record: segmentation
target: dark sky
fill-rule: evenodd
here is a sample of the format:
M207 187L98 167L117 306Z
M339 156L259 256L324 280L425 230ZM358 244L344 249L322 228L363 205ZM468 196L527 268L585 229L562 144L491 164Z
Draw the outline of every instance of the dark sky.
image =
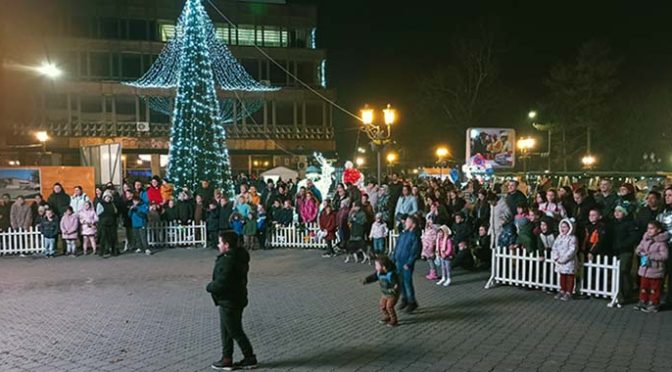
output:
M448 133L440 128L424 126L414 117L413 108L423 103L412 99L416 81L430 70L452 59L449 44L452 34L480 21L493 26L499 46L503 50L499 58L502 81L511 93L506 107L492 125L517 126L523 122L528 109L538 105L545 92L543 82L551 66L559 61L574 59L579 45L591 39L605 40L611 47L614 55L623 59L620 71L621 89L645 90L655 85L666 84L672 87L672 4L668 1L505 1L455 1L299 0L289 2L318 4L318 46L328 50L328 74L330 87L337 89L339 103L356 113L365 102L379 107L388 102L398 108L402 116L396 131L399 141L408 147L411 156L420 157L427 147L441 143L445 137L464 134ZM355 121L338 113L335 117L341 158L351 156L357 134Z

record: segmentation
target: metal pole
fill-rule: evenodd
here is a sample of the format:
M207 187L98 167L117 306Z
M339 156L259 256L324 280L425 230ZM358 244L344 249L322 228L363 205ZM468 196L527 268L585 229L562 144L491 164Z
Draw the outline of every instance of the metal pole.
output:
M551 161L552 142L551 140L552 138L552 132L549 128L548 135L548 169L549 173L551 170L552 159Z
M378 185L381 185L381 151L380 146L376 146L377 156L377 181Z

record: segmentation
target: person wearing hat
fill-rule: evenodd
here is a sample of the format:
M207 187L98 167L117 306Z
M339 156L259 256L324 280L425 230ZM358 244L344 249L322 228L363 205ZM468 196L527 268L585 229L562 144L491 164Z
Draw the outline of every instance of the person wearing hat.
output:
M212 368L218 370L251 369L257 367L257 360L250 341L243 329L242 320L243 310L248 304L248 294L247 287L250 256L244 248L238 246L238 237L235 232L229 230L219 234L218 249L220 253L217 257L212 276L212 281L207 285L206 290L212 296L215 306L219 307L220 328L222 343L222 358L212 364ZM233 364L234 340L240 348L244 358L239 362Z
M622 206L627 209L628 213L627 218L632 219L634 218L634 214L636 210L637 205L636 196L636 190L633 184L629 183L623 183L619 189L617 204Z
M146 191L149 202L148 205L153 203L157 205L162 205L164 201L162 196L161 189L161 179L158 175L154 175L151 180L149 186Z
M612 252L618 256L620 264L620 284L618 299L622 303L628 300L632 294L634 284L634 280L631 274L632 262L634 254L634 250L641 237L632 218L628 218L628 209L624 206L620 205L616 205L613 212L614 218L609 230L613 244L612 247Z
M100 243L100 248L97 253L102 257L110 254L116 257L119 253L117 245L117 209L113 202L113 194L111 190L106 190L103 194L102 200L95 209L99 220L98 224L100 233L99 237Z

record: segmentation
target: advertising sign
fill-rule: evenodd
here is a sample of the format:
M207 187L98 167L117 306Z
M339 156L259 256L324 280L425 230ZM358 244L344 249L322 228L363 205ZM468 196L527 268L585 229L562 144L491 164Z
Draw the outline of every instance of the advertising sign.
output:
M466 153L467 165L473 171L490 172L496 169L507 169L515 167L515 130L510 128L468 128L467 133Z

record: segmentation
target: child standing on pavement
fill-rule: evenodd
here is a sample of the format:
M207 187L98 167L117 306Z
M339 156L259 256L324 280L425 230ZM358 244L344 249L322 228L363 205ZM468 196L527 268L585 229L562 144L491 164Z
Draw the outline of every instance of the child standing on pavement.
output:
M438 227L434 223L434 215L432 214L427 215L425 228L421 238L422 244L422 250L421 257L427 261L429 268L429 272L426 276L426 279L433 281L439 279L434 261L436 257L436 244Z
M667 243L669 238L668 234L664 229L662 224L657 221L650 221L647 226L647 231L635 252L640 257L638 273L641 278L640 283L640 300L634 309L646 312L657 312L659 305L662 281L665 276L665 265L669 255L669 248Z
M449 227L443 224L438 230L436 236L436 253L440 260L441 264L441 280L437 282L437 285L442 285L446 287L451 284L451 263L453 254L452 233Z
M76 242L78 238L79 221L77 217L74 213L73 207L68 206L60 221L60 225L61 233L62 237L66 244L66 254L75 257L76 255Z
M245 219L243 227L243 234L244 244L245 248L249 251L256 249L256 243L258 230L257 225L257 220L254 212L250 211Z
M559 225L559 229L560 233L555 240L552 247L551 258L555 264L555 269L560 275L560 291L554 298L566 301L570 299L574 291L575 275L576 270L577 250L578 246L576 237L573 233L573 226L571 220L567 219L562 219Z
M94 256L96 252L96 236L97 230L96 225L98 221L98 217L95 211L91 202L87 201L84 205L84 209L78 213L79 218L81 227L81 231L83 240L83 254L86 255L88 250L89 244L92 248Z
M379 255L375 260L375 272L364 279L363 284L373 283L378 280L382 294L379 305L384 317L378 322L392 328L398 324L397 314L395 310L395 306L399 298L399 279L395 265L390 258L384 255Z
M373 243L374 253L377 255L382 254L385 250L385 241L388 235L388 229L387 225L383 219L383 214L379 212L375 216L375 220L371 228L370 237Z
M42 234L44 238L45 252L45 257L55 257L55 251L56 240L59 234L59 223L58 218L52 209L48 207L45 211L44 218L40 221L39 229Z

